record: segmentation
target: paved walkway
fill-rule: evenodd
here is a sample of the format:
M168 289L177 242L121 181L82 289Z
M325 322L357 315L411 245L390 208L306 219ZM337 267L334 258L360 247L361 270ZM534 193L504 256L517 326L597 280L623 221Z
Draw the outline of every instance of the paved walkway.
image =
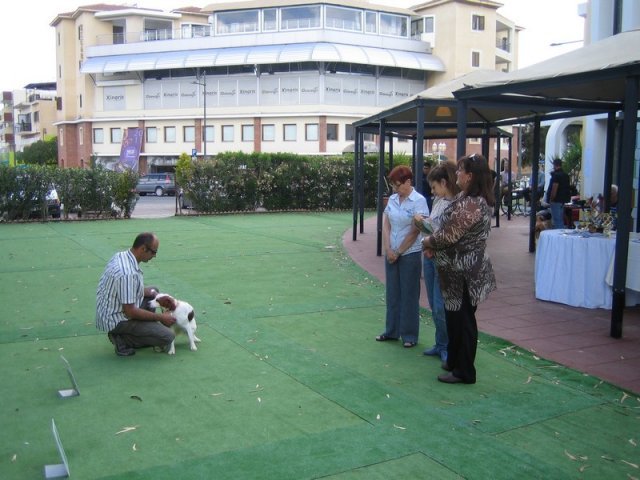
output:
M503 215L499 227L492 230L488 246L498 283L498 289L477 310L478 327L481 331L507 340L540 356L585 373L591 374L625 389L640 393L640 307L627 308L624 313L623 336L620 340L609 336L610 310L577 308L536 299L534 287L534 266L535 254L528 253L528 219L514 216L510 222ZM363 235L359 233L354 243L351 228L344 234L343 241L346 250L357 264L384 282L384 265L381 257L376 256L376 217L365 219ZM424 284L420 303L428 309Z

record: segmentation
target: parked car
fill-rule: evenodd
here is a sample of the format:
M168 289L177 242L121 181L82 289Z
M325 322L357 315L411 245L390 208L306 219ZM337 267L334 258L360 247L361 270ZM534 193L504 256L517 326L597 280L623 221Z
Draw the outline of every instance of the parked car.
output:
M47 208L49 216L56 218L60 218L61 214L61 203L57 192L55 188L52 188L47 194L46 198L47 202Z
M192 200L188 195L184 193L183 189L180 189L179 196L179 207L182 209L193 209L193 204Z
M149 194L154 194L158 196L169 195L176 195L175 175L172 173L152 173L140 177L136 187L136 193L142 196Z

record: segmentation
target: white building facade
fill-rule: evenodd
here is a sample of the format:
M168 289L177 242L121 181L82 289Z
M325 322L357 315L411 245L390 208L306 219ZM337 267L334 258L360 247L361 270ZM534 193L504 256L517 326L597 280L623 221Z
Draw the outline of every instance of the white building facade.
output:
M607 129L607 115L595 115L588 117L564 120L553 122L546 140L545 152L547 173L553 169L552 165L553 157L561 157L567 145L566 128L572 124L582 124L583 130L582 137L583 153L580 192L584 198L594 197L604 192L604 182L603 173L605 169ZM640 3L636 0L589 0L579 6L578 14L585 18L584 44L598 41L615 34L640 28ZM639 169L637 154L635 161L634 198L638 195L638 183L637 173ZM638 218L637 212L634 207L632 214L633 218ZM614 183L617 169L614 164ZM640 137L636 142L640 146Z
M473 68L504 68L505 47L514 45L518 29L495 13L501 4L489 1L433 0L411 11L357 0L323 1L299 0L266 0L193 7L169 12L99 4L57 16L51 24L56 30L58 93L59 100L57 128L60 166L83 167L94 161L110 167L118 160L125 129L140 128L144 132L140 160L141 172L171 169L182 152L201 157L229 151L270 152L329 155L339 154L354 141L353 122L413 95L438 82L447 80L448 67L431 45L440 42L443 53L456 49L469 50L467 71ZM445 23L449 10L459 12L461 8L464 27L452 24L476 40L444 49L452 29ZM482 57L471 52L482 48ZM464 68L458 65L449 75Z

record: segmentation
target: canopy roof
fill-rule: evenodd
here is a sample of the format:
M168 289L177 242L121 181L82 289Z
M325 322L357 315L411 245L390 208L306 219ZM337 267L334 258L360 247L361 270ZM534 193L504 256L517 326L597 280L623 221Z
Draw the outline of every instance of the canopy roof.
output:
M457 111L460 104L455 94L473 85L486 84L500 84L506 80L509 74L491 70L476 70L451 80L427 89L412 97L385 109L373 115L354 123L357 128L382 121L392 126L397 122L416 122L418 108L425 108L425 122L433 127L438 124L457 122ZM578 104L572 101L556 102L533 102L525 98L514 98L508 103L493 103L482 100L475 101L466 110L466 120L469 126L504 125L527 122L535 117L546 119L584 115L611 106L609 105Z
M499 99L504 102L513 99L523 102L522 96L526 97L527 101L539 103L552 100L562 103L567 100L586 102L613 102L619 105L625 96L625 85L627 76L640 74L640 30L632 30L609 37L581 48L516 71L505 74L502 78L480 80L468 83L463 89L456 91L455 96L464 99L481 98L485 100ZM609 110L611 105L602 104L603 110Z
M429 71L444 71L444 65L439 58L431 54L353 45L323 42L280 44L168 52L97 56L88 59L82 64L81 72L90 74L153 70L173 68L206 67L237 65L270 64L304 62L344 62L377 65Z

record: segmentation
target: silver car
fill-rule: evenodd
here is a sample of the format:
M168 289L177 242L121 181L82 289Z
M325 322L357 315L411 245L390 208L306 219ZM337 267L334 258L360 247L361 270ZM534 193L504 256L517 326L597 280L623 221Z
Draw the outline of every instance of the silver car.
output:
M144 196L148 194L155 194L156 196L171 195L176 195L175 175L172 173L152 173L140 177L136 189L136 191L139 195Z

